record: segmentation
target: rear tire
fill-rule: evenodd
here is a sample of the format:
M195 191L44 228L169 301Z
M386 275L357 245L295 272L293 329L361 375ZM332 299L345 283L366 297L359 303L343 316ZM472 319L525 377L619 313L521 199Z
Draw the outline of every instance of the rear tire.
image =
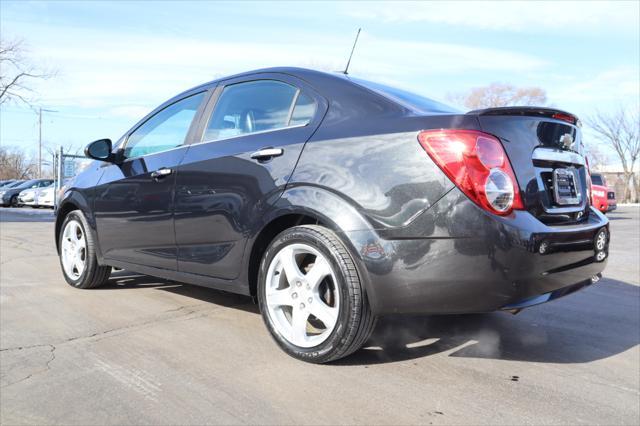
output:
M64 277L68 284L76 288L87 289L100 287L107 282L111 272L111 266L99 266L95 253L95 242L84 214L79 210L75 210L68 213L63 222L59 238L59 257Z
M264 254L260 267L258 279L258 299L263 319L267 328L280 347L291 356L304 361L315 363L325 363L345 357L359 349L372 333L376 320L370 309L365 292L354 262L345 246L335 233L324 227L315 225L305 225L288 229L279 234L271 243Z
M10 206L16 208L14 207L19 207L18 201L18 197L19 196L15 195L10 199Z

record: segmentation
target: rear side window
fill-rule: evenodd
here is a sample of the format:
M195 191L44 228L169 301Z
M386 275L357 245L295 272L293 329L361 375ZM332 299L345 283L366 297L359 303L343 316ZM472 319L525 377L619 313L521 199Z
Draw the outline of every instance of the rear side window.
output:
M315 114L316 108L316 104L314 100L309 96L303 93L300 93L297 99L294 107L289 125L293 126L298 125L304 125L310 122Z
M181 100L170 105L155 114L139 127L128 137L124 152L125 158L133 158L167 150L184 144L191 123L204 96L204 92Z
M283 82L272 80L261 80L235 84L225 87L209 120L203 140L210 141L229 138L259 132L279 129L297 125L303 125L309 122L315 112L315 103L312 98L300 92L298 88Z

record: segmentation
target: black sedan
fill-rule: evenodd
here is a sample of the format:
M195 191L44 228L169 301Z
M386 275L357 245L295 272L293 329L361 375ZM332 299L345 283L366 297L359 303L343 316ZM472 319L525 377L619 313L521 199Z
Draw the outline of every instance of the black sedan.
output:
M33 179L22 182L20 181L0 188L0 199L2 207L9 207L7 206L18 207L19 205L19 195L23 190L30 189L35 189L47 187L53 183L53 179Z
M310 362L330 362L354 352L368 339L378 316L395 313L472 313L504 310L513 312L569 294L598 280L608 258L608 219L589 206L589 177L578 119L570 113L548 108L496 108L463 113L413 93L347 76L293 68L279 68L250 72L210 82L187 91L165 102L136 124L116 144L106 139L92 142L84 152L96 161L63 187L54 232L65 280L77 288L95 288L107 282L112 266L168 279L254 296L258 300L265 324L278 344L290 355Z

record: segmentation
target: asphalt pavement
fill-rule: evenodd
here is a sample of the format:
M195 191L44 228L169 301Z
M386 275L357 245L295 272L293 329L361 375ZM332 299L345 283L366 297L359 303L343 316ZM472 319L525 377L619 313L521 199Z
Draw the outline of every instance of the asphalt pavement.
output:
M571 296L513 315L501 313L479 315L425 317L407 316L383 318L366 348L339 362L320 366L296 361L279 350L265 329L257 309L249 298L118 271L105 288L79 291L67 285L62 277L54 244L51 210L0 209L0 424L481 424L640 424L640 207L623 207L610 214L612 237L609 265L601 282Z
M54 222L54 216L53 209L47 208L33 208L29 207L13 208L8 208L0 207L0 222Z

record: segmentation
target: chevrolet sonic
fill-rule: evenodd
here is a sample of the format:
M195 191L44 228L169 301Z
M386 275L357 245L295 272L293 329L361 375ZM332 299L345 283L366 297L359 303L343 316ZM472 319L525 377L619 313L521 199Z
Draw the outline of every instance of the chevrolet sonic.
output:
M413 93L344 75L293 68L275 68L245 73L207 83L175 96L148 114L115 143L103 138L88 145L84 153L95 161L62 188L58 196L55 236L64 278L73 287L87 289L105 285L113 267L168 279L252 296L257 300L267 329L281 348L293 357L316 363L330 362L354 352L369 338L378 316L396 313L445 314L519 310L572 293L598 281L608 259L609 220L590 205L590 179L577 117L556 109L532 107L491 108L464 113Z

